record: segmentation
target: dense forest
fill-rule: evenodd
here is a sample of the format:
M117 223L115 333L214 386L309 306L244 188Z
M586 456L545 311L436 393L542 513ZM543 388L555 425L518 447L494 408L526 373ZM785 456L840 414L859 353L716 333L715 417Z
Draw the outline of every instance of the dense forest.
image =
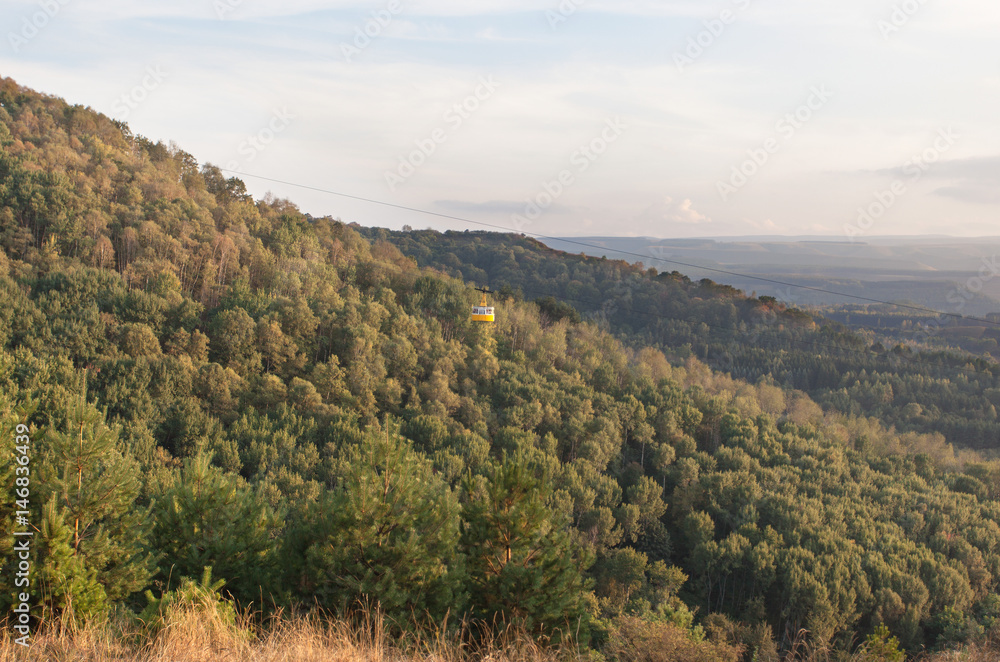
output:
M132 135L126 125L1 79L0 98L0 411L5 447L0 466L6 485L16 484L15 425L31 429L30 520L36 535L30 584L36 617L98 618L143 613L192 590L213 591L238 606L345 615L374 603L399 630L513 623L543 641L574 645L610 660L645 659L643 649L677 647L677 659L765 661L802 639L835 652L911 650L980 641L1000 631L1000 466L950 444L993 447L998 390L987 364L950 352L919 356L909 348L876 349L862 336L721 286L620 263L554 254L524 237L369 230L303 214L288 200L250 198L243 184L178 148ZM496 325L470 322L476 284L498 288ZM4 536L1 602L6 611L15 593L11 536ZM0 520L13 532L18 497L13 488L1 491ZM729 374L712 370L728 351Z
M730 375L754 383L764 379L779 386L806 391L820 406L853 415L873 416L902 432L939 432L954 445L986 451L1000 450L1000 424L996 409L1000 404L1000 376L991 352L996 352L1000 326L925 314L911 308L887 306L838 306L830 319L809 314L769 297L748 297L738 290L706 280L695 282L676 272L659 272L654 268L554 251L535 240L521 236L479 232L391 232L381 229L360 229L370 241L388 240L419 264L465 280L490 285L505 295L536 301L545 314L559 319L567 305L635 347L656 346L675 362L693 356ZM850 330L850 322L863 328Z

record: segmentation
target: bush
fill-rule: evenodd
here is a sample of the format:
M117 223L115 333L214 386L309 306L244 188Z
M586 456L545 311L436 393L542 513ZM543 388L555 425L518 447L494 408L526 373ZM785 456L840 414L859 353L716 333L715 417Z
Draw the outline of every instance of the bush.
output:
M205 567L200 582L196 582L188 578L184 578L177 589L165 592L157 599L151 591L146 590L148 604L139 617L148 635L152 637L181 618L182 615L193 611L206 618L223 631L235 631L237 627L237 615L233 605L221 596L220 590L226 583L222 580L212 581L212 567Z
M633 617L623 617L614 624L608 642L602 650L607 659L616 662L736 662L740 659L741 649L727 644L708 641L698 641L687 631L671 623L647 621Z

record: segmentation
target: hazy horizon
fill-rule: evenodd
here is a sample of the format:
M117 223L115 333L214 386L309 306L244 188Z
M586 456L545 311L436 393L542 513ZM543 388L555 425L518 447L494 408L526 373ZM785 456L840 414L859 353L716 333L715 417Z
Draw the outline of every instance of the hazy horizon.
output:
M790 241L824 241L850 243L869 243L885 241L908 240L961 240L963 243L986 239L1000 240L1000 235L990 235L968 236L940 234L918 234L874 235L858 238L853 241L842 236L832 235L783 235L779 234L767 235L752 234L742 235L719 235L685 236L621 235L608 234L606 235L564 235L552 238L563 239L594 239L607 238L630 239L681 240L687 241L706 240L722 241L727 240L746 240L769 241L773 240Z
M175 141L199 160L241 172L251 192L288 197L308 213L391 227L476 228L472 223L435 218L258 179L257 175L547 236L843 236L939 234L967 237L990 235L1000 203L1000 135L995 120L1000 102L999 8L993 3L813 2L725 0L716 3L580 0L481 2L382 0L378 2L292 0L277 7L247 0L186 0L142 3L11 0L0 11L8 30L0 50L0 73L41 92L93 107L155 140Z

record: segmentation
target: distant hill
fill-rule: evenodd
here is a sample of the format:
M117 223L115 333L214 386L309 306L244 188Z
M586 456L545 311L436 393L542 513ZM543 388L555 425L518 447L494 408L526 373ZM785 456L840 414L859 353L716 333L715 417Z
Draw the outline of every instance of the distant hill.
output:
M959 298L964 301L960 312L978 316L1000 311L1000 274L992 274L969 291L964 287L967 281L978 276L981 267L994 263L1000 252L1000 238L896 237L860 237L851 242L844 238L752 237L675 239L605 237L583 237L545 240L546 245L564 251L643 263L661 270L680 270L693 279L708 278L746 291L775 297L794 305L832 305L856 303L849 298L765 282L751 277L755 276L892 302L908 301L943 311L954 312Z

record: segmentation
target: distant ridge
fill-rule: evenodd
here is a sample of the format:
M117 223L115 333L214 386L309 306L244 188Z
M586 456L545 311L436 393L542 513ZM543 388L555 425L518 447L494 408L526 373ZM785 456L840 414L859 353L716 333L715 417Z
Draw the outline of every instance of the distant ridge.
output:
M663 242L708 241L722 243L764 242L769 243L841 243L856 244L860 243L897 244L903 245L924 242L965 244L986 241L1000 242L1000 235L968 236L936 235L866 235L857 237L853 240L845 238L844 234L833 235L732 235L693 237L617 236L574 236L556 237L561 240L582 241L628 241L645 240Z
M680 270L694 279L708 278L751 293L776 297L798 305L835 305L852 303L846 298L761 283L759 277L887 301L909 300L942 311L953 311L958 300L963 300L962 314L983 315L1000 311L1000 278L985 278L975 284L975 291L962 290L970 279L977 277L984 264L991 265L1000 251L1000 237L953 237L944 235L868 236L851 241L842 236L788 236L764 235L666 239L647 237L591 237L542 240L547 246L568 252L638 262L666 271Z

